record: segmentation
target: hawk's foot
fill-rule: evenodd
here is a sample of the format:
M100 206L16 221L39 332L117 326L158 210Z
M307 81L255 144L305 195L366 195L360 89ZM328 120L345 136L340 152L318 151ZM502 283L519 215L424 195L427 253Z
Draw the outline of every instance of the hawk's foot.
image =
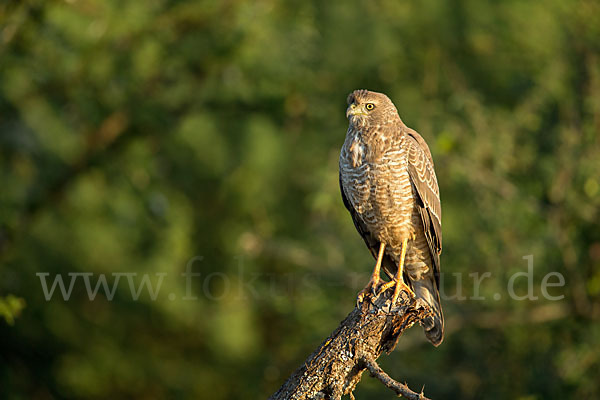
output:
M392 298L392 304L395 304L397 302L399 295L402 290L409 293L412 298L415 298L416 296L412 289L405 283L403 279L398 282L395 278L394 280L388 282L381 286L381 290L380 293L382 293L389 288L394 287L394 294Z
M401 291L402 290L406 292L413 298L417 297L416 296L412 289L402 280L396 284L391 304L394 305L397 301Z
M377 275L373 274L370 279L366 286L358 293L357 300L357 307L360 307L366 296L370 294L371 295L377 297L377 288L380 284L380 278L378 274Z

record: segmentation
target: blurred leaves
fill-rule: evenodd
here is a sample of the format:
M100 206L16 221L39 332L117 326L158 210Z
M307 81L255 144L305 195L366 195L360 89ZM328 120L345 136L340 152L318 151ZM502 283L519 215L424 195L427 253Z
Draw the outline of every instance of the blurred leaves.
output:
M26 305L24 299L16 297L12 295L9 295L5 297L0 297L0 314L9 325L14 325L15 319L19 316Z

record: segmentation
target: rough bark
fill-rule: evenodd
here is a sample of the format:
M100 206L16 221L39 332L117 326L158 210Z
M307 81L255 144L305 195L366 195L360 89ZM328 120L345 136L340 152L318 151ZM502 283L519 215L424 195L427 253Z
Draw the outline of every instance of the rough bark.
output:
M385 385L397 394L410 399L428 399L421 393L415 393L406 386L392 379L377 365L376 360L384 351L389 354L393 350L404 331L430 314L430 310L426 305L403 292L395 305L390 304L393 290L388 290L377 297L367 296L361 305L356 307L341 323L338 327L308 358L288 379L278 391L271 396L269 400L314 399L339 399L348 393L353 398L352 393L362 376L363 372L367 369Z

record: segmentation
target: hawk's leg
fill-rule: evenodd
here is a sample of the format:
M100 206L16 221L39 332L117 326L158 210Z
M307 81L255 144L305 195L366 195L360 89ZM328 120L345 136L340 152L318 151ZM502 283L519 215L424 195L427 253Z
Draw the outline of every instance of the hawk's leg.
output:
M378 254L377 261L370 279L364 289L359 292L357 299L357 305L359 305L363 300L366 294L371 290L376 294L377 286L379 285L380 277L380 271L385 247L385 243L381 242Z
M404 264L407 248L408 240L407 238L403 240L400 260L396 275L393 280L387 283L382 286L382 292L395 285L394 295L393 295L391 304L395 304L399 296L401 289L403 289L409 293L414 299L415 295L411 288L404 282L403 275Z

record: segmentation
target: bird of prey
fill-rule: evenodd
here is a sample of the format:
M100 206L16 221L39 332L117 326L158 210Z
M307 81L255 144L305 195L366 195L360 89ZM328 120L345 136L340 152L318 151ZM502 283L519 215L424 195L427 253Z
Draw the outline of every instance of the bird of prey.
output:
M394 285L393 305L397 299L402 288L428 304L433 314L422 322L426 337L437 347L443 340L444 321L439 295L440 254L442 249L441 208L438 185L431 153L424 139L415 131L407 127L401 120L393 103L385 94L363 90L354 90L347 98L348 107L346 113L349 125L339 160L339 180L343 202L350 213L356 228L377 261L369 283L359 294L358 302L363 301L364 296L371 291L381 293ZM392 280L380 286L380 271L381 267Z

